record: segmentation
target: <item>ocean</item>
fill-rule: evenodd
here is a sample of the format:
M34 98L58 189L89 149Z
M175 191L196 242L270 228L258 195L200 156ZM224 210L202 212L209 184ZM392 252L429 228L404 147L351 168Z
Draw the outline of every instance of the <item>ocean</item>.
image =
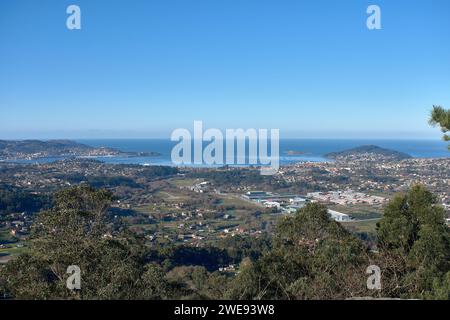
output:
M318 162L323 161L329 161L323 156L330 152L340 151L351 148L363 145L374 145L406 153L417 158L450 158L450 153L447 148L448 143L438 140L398 140L342 139L280 139L280 164L284 165L297 162L312 161ZM158 152L162 156L142 157L104 157L94 158L107 163L120 164L173 165L170 156L172 148L179 142L173 142L169 140L158 139L84 139L76 141L95 147L108 147L117 149L128 152ZM52 159L41 159L39 162L55 161L53 157ZM30 162L36 162L35 159Z

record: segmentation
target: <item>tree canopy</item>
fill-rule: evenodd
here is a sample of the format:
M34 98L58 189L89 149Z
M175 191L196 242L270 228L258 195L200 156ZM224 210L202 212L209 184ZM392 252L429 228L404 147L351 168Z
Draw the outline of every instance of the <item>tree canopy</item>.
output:
M9 262L1 275L6 285L6 289L12 297L22 299L119 299L142 298L162 298L166 296L164 281L156 267L146 265L140 244L137 238L116 226L108 215L108 208L112 199L111 192L104 190L97 190L84 185L57 192L54 198L54 205L50 210L40 213L33 226L30 250ZM66 281L69 276L66 272L70 265L76 265L81 269L82 290L69 291L66 287Z
M264 254L261 259L253 263L248 262L242 266L241 272L237 277L227 296L236 299L336 299L362 295L366 291L365 272L368 261L366 249L362 243L348 232L338 223L329 218L326 207L318 204L309 204L292 217L286 217L280 222L274 237L273 249Z
M433 107L429 121L430 124L434 126L438 125L441 129L442 132L444 133L443 138L446 141L450 141L450 136L446 134L450 129L450 110L447 110L440 106L433 106ZM450 145L448 146L449 150L450 150Z
M422 186L416 185L406 194L397 195L386 208L383 217L377 226L378 242L380 253L380 267L385 270L384 274L386 286L385 291L387 295L414 298L423 298L432 297L440 298L447 294L446 300L450 298L450 292L448 288L448 281L450 269L450 233L444 218L445 213L444 208L438 205L437 197Z
M397 195L385 208L384 215L377 225L377 246L369 248L367 244L345 229L343 225L331 219L325 206L311 202L294 215L280 218L276 231L271 238L249 239L235 238L201 248L181 246L149 246L114 218L109 209L113 196L109 191L82 185L55 193L52 208L39 214L33 226L29 250L0 268L0 294L19 299L255 299L343 299L361 296L432 299L450 299L450 229L445 225L444 210L438 203L438 198L421 185L414 186L408 193ZM67 266L78 265L82 275L81 290L69 291L66 286ZM382 289L368 290L366 269L371 265L378 265L382 272ZM218 267L230 263L239 263L238 273L225 273L217 271Z

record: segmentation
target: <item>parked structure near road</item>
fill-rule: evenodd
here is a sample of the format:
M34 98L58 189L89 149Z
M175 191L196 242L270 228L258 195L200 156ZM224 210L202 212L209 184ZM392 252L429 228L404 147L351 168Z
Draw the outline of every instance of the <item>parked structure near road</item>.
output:
M274 201L267 201L263 200L262 202L264 206L268 207L269 208L278 208L278 210L281 206L282 205L278 202Z
M328 210L328 213L333 220L340 222L345 222L350 221L353 219L347 214L346 214L336 211L332 210Z
M279 194L270 192L260 191L250 191L243 195L242 196L243 198L249 200L257 201L266 200L280 200L282 199L287 200L291 199L298 198L298 195L292 194Z
M296 198L290 199L291 208L292 207L297 208L299 209L305 206L308 201L307 199L299 197L294 197Z
M242 198L262 205L268 208L275 208L280 210L286 213L295 213L299 209L305 206L309 200L294 194L280 194L262 191L250 191L243 195L242 194Z
M280 210L285 213L295 213L299 209L305 206L308 202L312 201L316 201L314 195L323 195L326 193L320 193L320 192L308 194L313 200L301 197L297 195L287 194L278 194L262 191L250 191L243 195L242 194L242 198L258 203L266 207L271 208L276 208ZM350 215L333 210L328 210L331 219L340 222L353 221ZM358 193L357 196L360 197L364 194Z

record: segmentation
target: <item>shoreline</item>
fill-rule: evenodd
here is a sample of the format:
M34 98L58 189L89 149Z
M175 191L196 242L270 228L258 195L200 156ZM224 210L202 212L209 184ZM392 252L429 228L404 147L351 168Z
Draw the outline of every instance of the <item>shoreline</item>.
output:
M219 164L215 165L199 164L191 164L181 165L172 163L169 159L165 159L159 162L153 162L146 158L157 158L156 156L146 157L137 161L126 161L133 159L142 158L140 157L118 157L113 155L111 156L95 156L59 157L47 157L31 159L0 159L0 164L17 164L22 165L49 164L62 161L79 160L93 160L101 163L113 165L137 165L145 167L152 166L166 166L180 168L203 168L207 169L228 167L237 168L253 168L258 169L265 166L258 164ZM286 157L280 160L280 167L287 167L294 166L298 164L313 163L334 163L338 160L317 157L313 157L317 159L298 159L286 160ZM450 160L450 156L448 157L412 157L406 160ZM396 160L399 162L404 160Z

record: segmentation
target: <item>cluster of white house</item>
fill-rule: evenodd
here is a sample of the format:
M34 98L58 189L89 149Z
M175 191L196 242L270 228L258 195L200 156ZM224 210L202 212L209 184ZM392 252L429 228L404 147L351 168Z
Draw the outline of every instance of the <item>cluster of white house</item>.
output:
M312 192L307 194L307 197L318 201L329 202L342 205L355 204L365 204L378 205L386 203L388 199L383 197L365 194L360 192L356 192L350 189L342 191L318 192Z
M287 194L277 194L268 192L260 191L250 191L243 195L242 196L243 198L257 203L262 205L268 208L275 208L284 213L295 213L299 209L305 206L309 202L314 202L314 199L308 199L301 197L297 195ZM336 221L342 222L351 221L352 219L350 215L336 211L332 210L328 210L330 217Z

